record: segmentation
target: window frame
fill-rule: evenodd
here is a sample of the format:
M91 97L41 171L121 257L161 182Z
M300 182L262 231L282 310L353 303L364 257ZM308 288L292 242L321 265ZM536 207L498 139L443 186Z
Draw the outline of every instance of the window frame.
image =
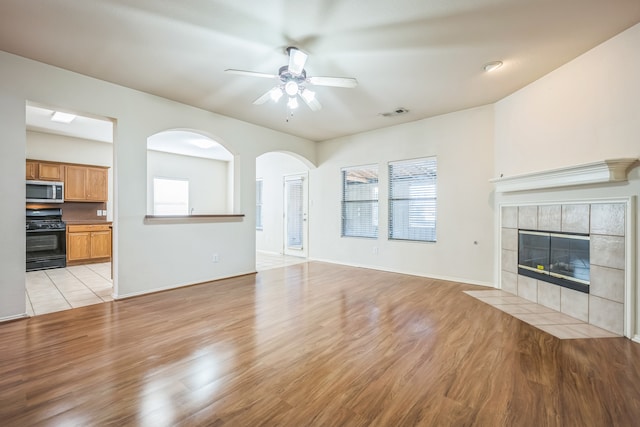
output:
M388 198L388 240L410 241L430 243L437 243L437 156L400 160L388 162L388 187L389 191ZM424 173L408 173L404 175L393 171L398 167L403 167L408 170L415 169L426 169ZM403 217L397 219L396 215L399 211L403 211ZM394 194L398 189L405 194ZM395 228L395 224L401 224L399 228Z
M368 165L352 166L341 168L341 237L375 239L379 239L379 171L380 169L378 164L366 164ZM356 199L347 198L347 174L353 171L365 171L369 173L375 174L375 187L372 188L372 192L376 197L362 198L354 198ZM367 205L371 206L370 213L371 222L370 227L374 232L366 233L366 226L348 227L347 223L349 210L347 206ZM347 228L352 228L352 232L347 232Z

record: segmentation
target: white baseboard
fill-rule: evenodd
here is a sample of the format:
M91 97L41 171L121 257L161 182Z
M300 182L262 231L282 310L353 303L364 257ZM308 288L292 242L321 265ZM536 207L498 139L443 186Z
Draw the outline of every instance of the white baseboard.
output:
M387 272L403 274L440 280L457 282L467 284L496 288L498 287L493 283L471 280L457 277L433 275L431 274L428 275L423 273L403 270L399 270L387 268L381 266L351 263L339 262L334 260L315 258L309 258L308 261L314 261L330 263L340 265L383 271Z
M639 343L640 343L640 335L635 335L632 339L631 337L632 341Z
M256 273L256 271L254 270L248 272L235 274L227 276L223 276L209 279L192 283L187 283L174 285L170 285L163 287L155 288L142 291L124 294L112 295L115 300L120 300L155 293L170 290L212 282L230 278L242 276Z
M283 256L283 254L282 252L278 252L263 250L256 250L257 253L260 253L266 255Z
M22 313L22 314L11 316L4 317L0 318L0 323L15 320L24 318L28 318L31 317L27 314L26 313Z

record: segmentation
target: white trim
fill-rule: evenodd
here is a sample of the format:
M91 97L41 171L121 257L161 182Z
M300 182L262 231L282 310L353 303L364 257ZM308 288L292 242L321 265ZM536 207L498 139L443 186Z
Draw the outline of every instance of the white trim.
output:
M362 268L393 273L395 273L413 276L460 283L488 287L496 289L498 288L492 283L454 277L449 276L427 275L423 273L411 271L386 268L382 266L335 261L335 260L315 258L308 258L308 261L312 261L328 263L358 268Z
M639 343L640 343L640 335L635 335L634 337L633 335L632 341Z
M627 337L631 338L638 333L635 315L639 303L636 298L638 294L636 279L636 273L638 266L636 265L637 255L635 249L637 235L635 210L636 196L628 196L626 200L627 207L626 212L625 249L625 283L624 314L623 334Z
M177 289L185 287L199 285L204 284L208 284L222 280L253 274L256 273L255 269L247 272L224 276L209 279L205 279L201 281L189 283L185 283L176 285L170 285L163 287L155 288L142 291L124 294L120 295L112 294L113 300L122 300L134 297L140 296L166 291Z
M0 323L6 322L14 320L22 319L23 318L27 318L32 317L25 313L22 313L22 314L4 317L0 318Z
M605 160L598 162L543 171L507 177L494 178L489 181L495 184L495 192L507 192L531 190L570 186L627 181L628 172L639 164L637 158L622 158Z

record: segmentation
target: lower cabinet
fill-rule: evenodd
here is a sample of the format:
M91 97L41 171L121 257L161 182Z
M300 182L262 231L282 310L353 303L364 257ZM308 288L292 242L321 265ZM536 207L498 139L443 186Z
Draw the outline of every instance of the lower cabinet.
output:
M112 234L110 225L106 224L93 224L89 225L67 225L67 265L109 261L111 259L112 239Z

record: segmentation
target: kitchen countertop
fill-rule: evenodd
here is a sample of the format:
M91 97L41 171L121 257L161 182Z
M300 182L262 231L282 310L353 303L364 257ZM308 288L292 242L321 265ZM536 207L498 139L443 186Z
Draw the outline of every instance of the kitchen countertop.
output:
M112 225L112 221L100 220L65 220L67 219L63 220L67 225L94 225L92 224L99 225Z

